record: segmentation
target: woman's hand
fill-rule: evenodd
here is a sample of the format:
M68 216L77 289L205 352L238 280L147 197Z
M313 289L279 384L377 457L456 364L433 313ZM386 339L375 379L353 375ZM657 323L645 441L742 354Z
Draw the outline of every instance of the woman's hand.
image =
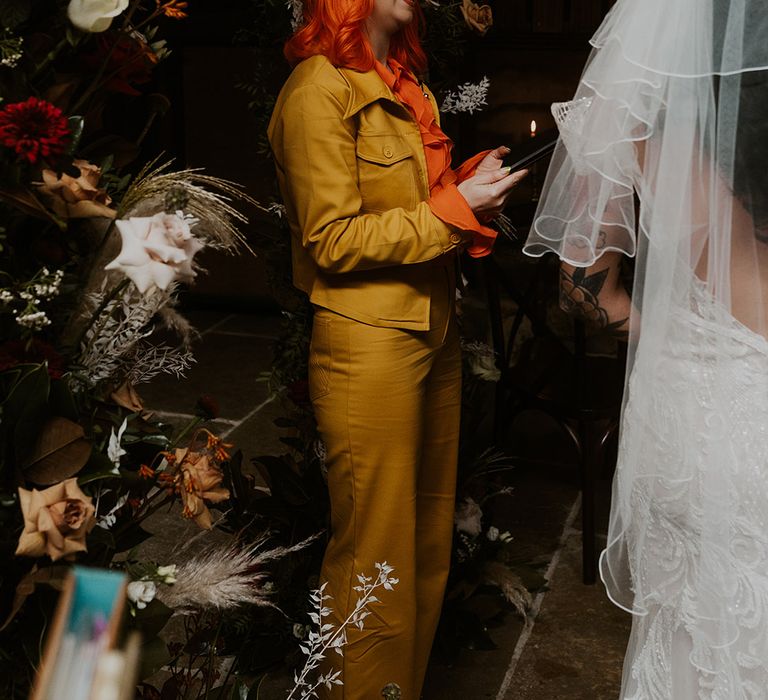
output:
M461 182L458 186L459 191L464 197L477 218L481 221L490 221L501 213L512 190L525 176L528 171L524 170L511 173L509 168L502 167L503 158L510 152L506 146L500 146L488 153L478 165L473 176Z

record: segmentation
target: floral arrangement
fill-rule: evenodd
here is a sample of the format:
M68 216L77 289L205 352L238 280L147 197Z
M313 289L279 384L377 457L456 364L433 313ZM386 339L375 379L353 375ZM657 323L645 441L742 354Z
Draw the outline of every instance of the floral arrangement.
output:
M198 275L197 256L206 247L232 252L248 248L239 230L246 220L240 205L255 205L235 184L195 170L178 169L149 151L147 138L169 102L153 93L153 71L170 53L161 35L166 23L184 21L190 8L181 0L18 0L0 4L0 463L0 696L11 699L27 697L46 626L71 563L123 569L127 573L132 625L144 633L141 694L146 697L201 697L223 682L218 647L225 620L251 609L275 606L266 571L308 542L279 547L253 530L235 531L221 509L249 498L233 447L209 429L217 410L211 397L202 397L188 426L162 424L143 406L139 387L163 371L181 378L194 360L191 347L196 332L178 310L179 293ZM142 525L161 509L189 522L202 553L180 551L175 562L148 560L140 546L150 535ZM228 683L239 682L235 655L230 653Z

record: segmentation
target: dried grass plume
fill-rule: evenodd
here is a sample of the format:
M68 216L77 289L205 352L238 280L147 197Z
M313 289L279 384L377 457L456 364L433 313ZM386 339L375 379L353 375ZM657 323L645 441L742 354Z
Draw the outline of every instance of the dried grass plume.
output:
M274 606L270 599L271 593L264 588L269 575L264 565L304 548L315 540L316 536L289 547L264 548L266 540L245 546L236 542L228 547L211 549L185 562L178 567L174 585L159 585L157 597L166 605L181 613L212 608L220 610L236 608L245 605Z

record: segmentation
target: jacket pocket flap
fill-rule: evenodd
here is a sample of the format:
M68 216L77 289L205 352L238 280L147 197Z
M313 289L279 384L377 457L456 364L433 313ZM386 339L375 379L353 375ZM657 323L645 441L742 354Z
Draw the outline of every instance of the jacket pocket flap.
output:
M367 161L382 165L391 165L412 156L412 150L402 137L395 135L365 135L359 134L356 149L357 157Z

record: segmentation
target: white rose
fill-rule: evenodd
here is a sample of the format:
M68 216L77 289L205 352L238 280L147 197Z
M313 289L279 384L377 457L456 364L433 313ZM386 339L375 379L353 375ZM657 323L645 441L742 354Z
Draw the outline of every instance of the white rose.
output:
M492 542L497 541L500 536L500 532L498 528L492 525L488 530L486 534L488 540Z
M70 0L67 12L70 20L77 28L83 31L95 33L102 32L109 28L114 17L119 15L129 6L129 0Z
M122 238L122 248L120 254L104 268L108 270L119 270L132 280L142 294L155 285L165 291L171 283L177 280L189 282L195 277L196 273L192 266L194 255L205 246L192 235L188 221L178 214L167 214L162 213L149 217L132 217L128 219L115 221Z
M144 609L155 597L157 590L156 584L152 581L148 581L141 580L129 583L127 587L127 596L135 604L138 609Z

